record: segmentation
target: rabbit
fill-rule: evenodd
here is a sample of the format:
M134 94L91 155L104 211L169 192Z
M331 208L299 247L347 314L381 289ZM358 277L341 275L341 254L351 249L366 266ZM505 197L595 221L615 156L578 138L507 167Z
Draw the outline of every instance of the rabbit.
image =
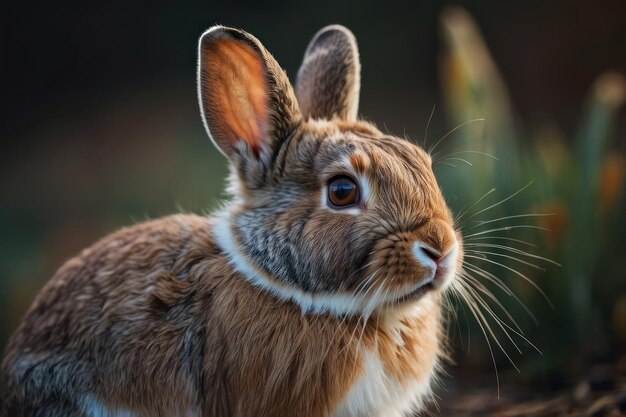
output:
M434 175L429 154L407 140L384 134L371 123L357 119L360 84L360 60L354 35L347 28L333 24L318 32L308 46L294 88L283 70L257 38L241 30L222 26L211 27L199 38L198 93L202 119L209 137L229 161L228 200L213 216L178 214L124 228L94 244L63 265L40 292L7 345L0 378L1 417L94 417L403 416L420 410L432 394L431 387L446 352L442 322L442 296L461 269L463 243Z

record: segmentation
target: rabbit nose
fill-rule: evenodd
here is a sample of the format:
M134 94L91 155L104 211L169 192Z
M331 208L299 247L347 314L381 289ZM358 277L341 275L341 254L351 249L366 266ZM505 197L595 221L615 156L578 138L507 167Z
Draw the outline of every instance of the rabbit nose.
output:
M435 269L444 268L449 268L453 266L456 261L458 250L458 243L456 242L444 252L437 250L422 242L417 241L414 245L414 254L419 261L424 264L428 264L432 265L434 263Z

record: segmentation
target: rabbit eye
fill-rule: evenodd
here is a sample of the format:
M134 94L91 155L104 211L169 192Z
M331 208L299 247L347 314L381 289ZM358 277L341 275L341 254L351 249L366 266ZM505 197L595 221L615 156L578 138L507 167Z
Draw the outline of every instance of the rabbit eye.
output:
M345 176L334 177L329 183L328 188L328 198L333 207L342 208L357 204L359 196L358 187L355 181L349 177Z

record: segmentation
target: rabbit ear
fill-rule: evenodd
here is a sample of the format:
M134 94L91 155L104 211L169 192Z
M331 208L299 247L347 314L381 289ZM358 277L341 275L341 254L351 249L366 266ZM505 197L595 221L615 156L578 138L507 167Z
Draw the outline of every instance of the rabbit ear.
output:
M257 157L264 152L269 152L286 138L301 120L301 114L291 85L286 75L271 55L254 36L236 29L219 26L213 26L202 35L199 42L198 81L198 92L201 111L207 132L217 146L226 156L231 157L239 142L246 143Z
M355 37L347 28L339 25L331 25L322 29L313 37L306 50L303 62L298 73L296 87L296 95L304 117L319 118L327 118L338 117L344 120L353 120L357 119L360 85L360 64L358 50Z

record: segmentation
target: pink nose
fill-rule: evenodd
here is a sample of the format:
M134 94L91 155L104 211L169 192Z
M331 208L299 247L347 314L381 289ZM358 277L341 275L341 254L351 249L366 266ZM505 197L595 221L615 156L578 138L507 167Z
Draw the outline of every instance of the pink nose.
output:
M444 253L441 252L421 242L416 242L415 245L416 256L420 258L424 257L434 262L437 267L444 267L446 268L452 266L456 262L456 258L458 253L458 243L456 243ZM423 256L418 256L421 254Z

